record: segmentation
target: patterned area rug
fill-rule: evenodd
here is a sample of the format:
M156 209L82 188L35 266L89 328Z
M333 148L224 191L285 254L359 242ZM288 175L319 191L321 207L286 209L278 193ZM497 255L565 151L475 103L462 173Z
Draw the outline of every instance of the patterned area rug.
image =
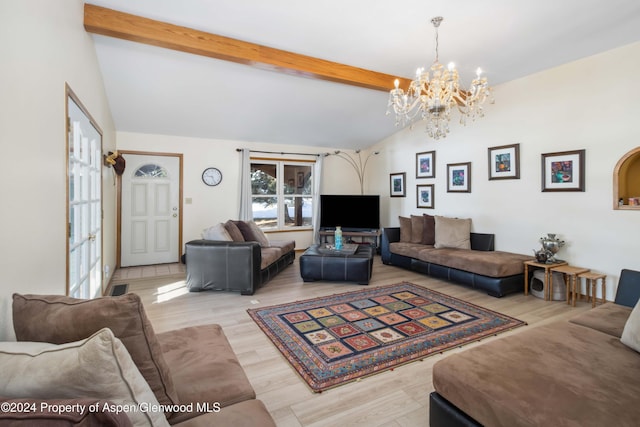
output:
M519 320L410 283L396 284L256 309L247 309L248 313L313 390L317 392L416 360L526 324Z

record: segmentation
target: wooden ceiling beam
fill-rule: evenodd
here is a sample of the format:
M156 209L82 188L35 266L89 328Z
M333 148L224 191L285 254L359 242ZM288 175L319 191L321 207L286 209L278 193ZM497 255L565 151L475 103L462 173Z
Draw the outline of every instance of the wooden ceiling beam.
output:
M209 57L244 64L259 68L300 76L324 80L383 91L388 91L393 88L393 83L396 78L400 80L401 87L408 87L411 80L404 78L281 50L150 19L86 3L84 10L84 26L87 32L118 38Z

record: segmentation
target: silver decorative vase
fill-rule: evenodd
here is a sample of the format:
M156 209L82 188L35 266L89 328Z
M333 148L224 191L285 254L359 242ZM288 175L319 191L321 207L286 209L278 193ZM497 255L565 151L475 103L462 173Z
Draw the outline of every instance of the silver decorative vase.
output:
M564 246L565 242L557 238L555 233L547 233L547 237L541 237L540 242L542 245L543 249L551 253L551 256L547 259L546 263L555 263L560 261L555 258L555 254L559 251L560 248Z

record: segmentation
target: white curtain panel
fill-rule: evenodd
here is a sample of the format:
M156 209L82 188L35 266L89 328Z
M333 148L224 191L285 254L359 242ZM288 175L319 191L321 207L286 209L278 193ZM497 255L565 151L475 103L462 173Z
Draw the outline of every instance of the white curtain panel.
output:
M313 223L314 243L319 244L320 242L319 227L320 229L320 200L322 176L323 165L324 155L319 155L314 166L313 175L313 194L312 192L313 200Z
M250 149L241 149L241 171L240 188L239 195L240 193L239 210L239 220L246 221L250 221L253 219L252 214L251 181L250 170Z

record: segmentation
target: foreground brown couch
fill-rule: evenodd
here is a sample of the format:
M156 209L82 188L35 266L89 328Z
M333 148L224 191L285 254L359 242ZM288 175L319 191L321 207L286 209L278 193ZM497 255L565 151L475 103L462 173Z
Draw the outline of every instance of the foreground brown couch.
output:
M638 426L640 418L640 381L640 354L620 341L626 323L640 295L640 271L623 270L618 287L615 303L607 303L566 321L560 321L533 328L451 355L435 364L433 368L433 383L435 391L430 398L430 427L483 426L578 426L582 427L623 426Z
M18 341L8 346L24 346L25 350L12 352L0 346L0 363L21 374L0 373L0 398L16 407L21 400L38 404L55 401L70 404L91 400L109 401L123 406L135 403L142 411L125 411L127 416L123 418L121 413L109 414L102 410L94 414L66 413L62 414L30 413L23 411L19 414L0 413L0 426L28 419L34 425L111 425L115 426L136 425L224 426L275 426L273 420L261 401L255 399L256 395L220 326L211 324L191 327L155 334L138 296L133 294L84 300L60 296L14 295L13 304L14 327ZM57 360L56 366L38 366L39 359L44 364ZM98 353L86 350L97 341ZM114 392L123 384L126 397ZM60 377L59 384L51 384L51 380ZM111 354L118 360L112 364ZM67 369L68 373L54 372ZM39 345L46 349L32 348Z

